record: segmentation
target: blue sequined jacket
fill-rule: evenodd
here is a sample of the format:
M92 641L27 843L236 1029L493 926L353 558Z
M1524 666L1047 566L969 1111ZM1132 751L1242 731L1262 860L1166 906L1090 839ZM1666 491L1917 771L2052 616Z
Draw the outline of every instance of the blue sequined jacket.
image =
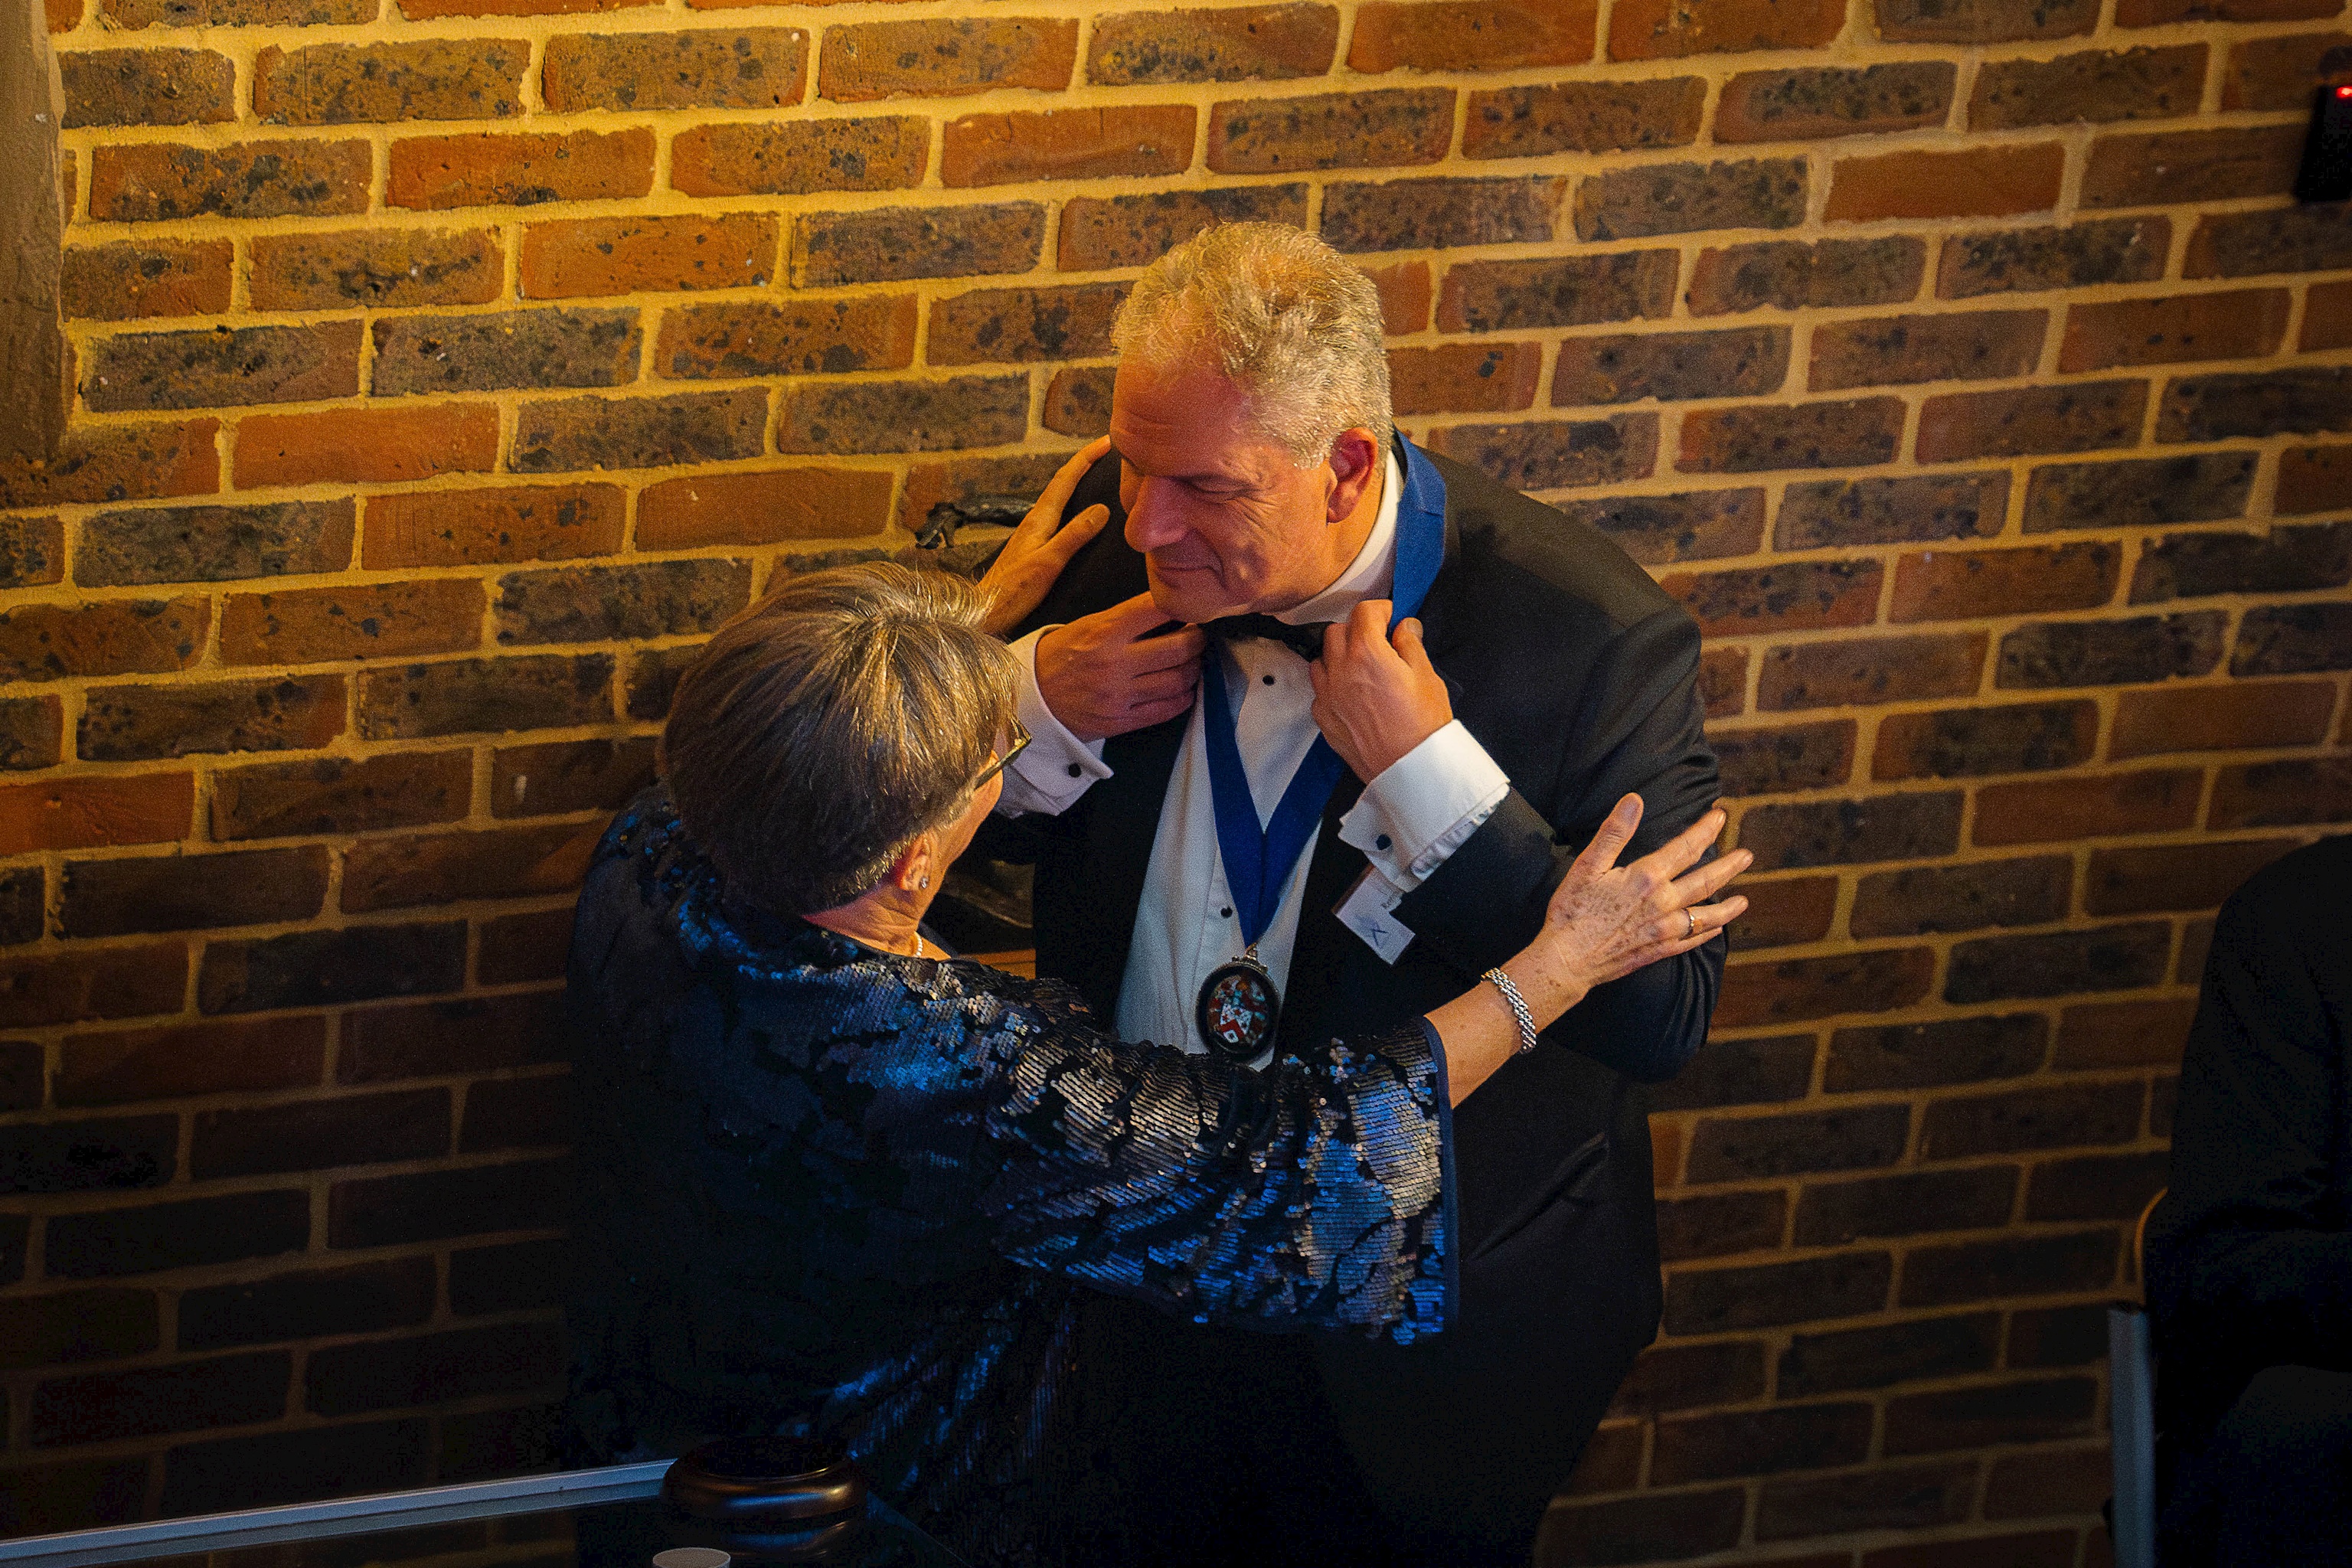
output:
M843 1440L887 1498L978 1562L1055 1562L1096 1418L1076 1310L1086 1289L1135 1298L1204 1322L1378 1333L1406 1343L1442 1329L1452 1303L1454 1228L1443 1061L1420 1023L1287 1056L1262 1073L1105 1034L1074 991L965 962L906 959L732 900L657 784L619 815L599 848L578 906L570 967L583 1121L570 1439L579 1460L670 1453L726 1432L815 1434Z

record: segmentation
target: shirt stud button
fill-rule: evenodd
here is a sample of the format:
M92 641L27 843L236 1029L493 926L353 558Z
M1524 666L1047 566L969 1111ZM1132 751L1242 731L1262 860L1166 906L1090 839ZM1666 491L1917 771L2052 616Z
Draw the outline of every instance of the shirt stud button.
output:
M1234 912L1230 905L1220 909L1220 918L1231 918Z
M1379 850L1387 851L1392 847L1391 837L1383 834L1377 837L1375 842L1376 847Z
M1069 777L1076 778L1082 776L1083 771L1081 764L1074 763L1067 764L1067 773Z
M1271 674L1266 674L1262 677L1264 685L1272 686L1276 684L1276 677Z

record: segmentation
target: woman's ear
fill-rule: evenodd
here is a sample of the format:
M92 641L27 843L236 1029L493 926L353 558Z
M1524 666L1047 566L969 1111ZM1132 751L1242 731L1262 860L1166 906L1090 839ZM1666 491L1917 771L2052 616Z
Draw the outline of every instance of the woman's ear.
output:
M928 830L913 839L893 864L885 879L903 893L919 894L929 890L939 865L937 833Z

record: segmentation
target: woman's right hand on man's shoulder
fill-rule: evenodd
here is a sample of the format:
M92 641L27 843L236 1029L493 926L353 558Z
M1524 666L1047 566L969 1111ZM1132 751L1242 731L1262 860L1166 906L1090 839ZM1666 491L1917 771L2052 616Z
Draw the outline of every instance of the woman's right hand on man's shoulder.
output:
M1643 801L1632 793L1619 802L1550 898L1543 931L1508 969L1532 1003L1531 978L1545 994L1538 1010L1558 1016L1596 986L1703 945L1748 907L1742 896L1709 901L1752 862L1753 855L1744 848L1706 862L1705 854L1720 834L1727 818L1718 806L1654 852L1621 867L1616 863L1642 821Z

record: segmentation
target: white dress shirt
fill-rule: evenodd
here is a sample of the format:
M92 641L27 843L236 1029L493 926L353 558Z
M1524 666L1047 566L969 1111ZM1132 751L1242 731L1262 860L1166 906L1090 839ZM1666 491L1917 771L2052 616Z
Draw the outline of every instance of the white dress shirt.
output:
M1222 864L1207 760L1203 709L1196 699L1162 805L1120 993L1116 1026L1122 1038L1177 1044L1200 1054L1193 1010L1200 987L1210 973L1242 953L1246 946ZM1366 854L1378 884L1363 890L1383 912L1418 885L1483 824L1508 792L1507 776L1457 720L1440 730L1372 781L1341 822L1340 838ZM1307 661L1277 642L1246 637L1225 645L1221 658L1244 768L1261 824L1268 819L1318 733ZM1048 626L1014 644L1026 671L1018 710L1033 742L1005 772L1000 811L1057 815L1111 771L1101 761L1103 743L1080 742L1046 707L1035 681L1035 645ZM1402 474L1391 453L1371 534L1349 568L1322 593L1277 616L1292 624L1340 620L1364 599L1387 596L1392 584ZM1311 843L1290 870L1277 912L1259 939L1256 956L1280 989L1286 984L1312 852Z

